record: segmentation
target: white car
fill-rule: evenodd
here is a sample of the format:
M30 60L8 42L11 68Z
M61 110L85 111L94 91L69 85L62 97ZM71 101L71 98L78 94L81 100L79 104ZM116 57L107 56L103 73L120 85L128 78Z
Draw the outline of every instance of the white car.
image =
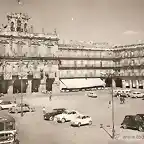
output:
M97 98L97 93L95 91L91 91L87 93L87 95L88 97Z
M0 110L5 109L9 109L13 107L16 107L18 105L14 103L13 103L10 101L2 101L0 104Z
M90 116L86 116L83 115L79 116L75 119L76 120L71 121L71 125L74 126L78 126L79 127L83 125L91 125L92 123L92 118Z
M55 118L57 122L61 122L64 123L65 122L74 120L78 115L81 115L76 111L74 110L70 111L66 110L65 112L56 116L55 117Z
M131 98L143 98L144 97L144 93L138 92L134 92L131 94Z

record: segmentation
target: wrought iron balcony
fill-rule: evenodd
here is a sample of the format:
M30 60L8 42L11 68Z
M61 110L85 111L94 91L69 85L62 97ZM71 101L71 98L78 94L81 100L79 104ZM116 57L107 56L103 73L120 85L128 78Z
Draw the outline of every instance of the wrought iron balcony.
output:
M62 64L64 65L59 65L59 69L72 69L70 68L75 69L97 69L95 68L100 69L107 69L111 68L111 69L115 67L112 65L106 65L102 66L99 64L100 65L92 64L81 64L77 65L71 64Z

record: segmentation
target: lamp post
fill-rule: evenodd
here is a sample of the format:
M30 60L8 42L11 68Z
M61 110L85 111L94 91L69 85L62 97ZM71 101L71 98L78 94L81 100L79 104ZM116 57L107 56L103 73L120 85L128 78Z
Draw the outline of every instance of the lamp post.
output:
M21 71L22 65L22 58L20 61L20 73L21 87L21 117L23 117L23 88L22 75L22 69Z
M114 113L115 115L114 110L114 98L113 89L114 83L113 76L114 78L114 73L103 73L101 72L102 75L106 75L109 79L109 76L112 80L112 85L111 86L112 90L111 88L112 92L111 102L112 104L112 133L111 138L114 139L115 137L115 117Z

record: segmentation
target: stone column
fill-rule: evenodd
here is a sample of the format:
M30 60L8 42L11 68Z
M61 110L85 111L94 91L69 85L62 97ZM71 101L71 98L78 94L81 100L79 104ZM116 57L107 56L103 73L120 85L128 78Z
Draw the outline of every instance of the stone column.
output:
M129 80L129 86L131 90L132 88L132 80Z
M42 92L46 92L46 81L47 77L45 76L44 75L43 79L40 80L39 92L42 93Z
M31 93L32 89L32 80L28 80L26 92L29 93Z
M136 89L139 89L139 82L140 81L136 80Z
M144 80L142 80L142 85L144 90Z
M52 94L59 94L60 92L60 81L56 81L56 79L52 85Z
M53 68L54 66L54 76L55 80L53 84L52 85L52 94L59 94L60 92L60 87L59 74L58 65L54 65Z
M124 80L122 80L122 88L125 89L126 87L126 81Z
M114 79L112 79L112 84L113 88L116 88L116 83Z
M13 85L14 81L12 80L10 81L9 81L8 85L9 83L8 92L7 90L8 94L13 94Z

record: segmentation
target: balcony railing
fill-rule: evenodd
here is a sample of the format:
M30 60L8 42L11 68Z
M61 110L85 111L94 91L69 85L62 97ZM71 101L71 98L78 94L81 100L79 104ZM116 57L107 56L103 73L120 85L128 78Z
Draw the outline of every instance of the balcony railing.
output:
M63 67L73 68L74 67L80 68L84 67L87 68L91 67L96 68L94 67L99 67L104 68L102 67L112 68L115 66L113 65L102 65L98 64L100 65L96 64L80 64L76 65L72 64L63 64L58 66L62 68Z
M55 34L51 33L43 34L45 33L32 33L18 32L5 31L1 31L0 34L0 35L4 36L8 36L21 37L28 37L33 38L31 37L38 38L53 39L57 39L57 36Z
M76 53L72 54L68 53L65 54L66 53L60 54L59 55L60 59L61 57L65 57L78 58L76 57L81 58L94 58L105 59L103 58L108 59L106 58L110 59L114 59L114 56L108 55L98 56L100 55L92 55L88 54L84 55L80 54L74 54Z

